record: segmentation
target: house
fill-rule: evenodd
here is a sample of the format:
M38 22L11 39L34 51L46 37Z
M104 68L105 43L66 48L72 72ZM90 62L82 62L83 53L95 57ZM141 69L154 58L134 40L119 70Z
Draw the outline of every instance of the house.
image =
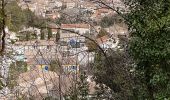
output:
M17 36L19 39L20 40L25 40L29 37L27 37L29 33L29 35L30 37L28 38L33 39L40 39L40 33L41 35L40 30L41 29L30 27L28 28L24 28L24 29L19 31L17 35Z
M87 1L83 1L79 3L79 8L83 8L90 11L94 12L97 8L94 3Z
M62 95L62 98L66 92L69 91L70 87L74 84L73 79L73 77L68 75L60 75L55 72L50 71L46 71L38 70L34 69L36 70L33 70L20 74L18 79L17 81L19 86L17 88L20 94L24 94L27 97L32 96L38 100L42 100L44 98L48 96L52 96L56 99L59 99L59 95Z
M119 35L128 37L128 26L126 24L122 23L122 25L118 25L114 24L114 25L104 29L107 31L112 37L118 37Z
M50 23L49 22L48 27L51 28L52 34L54 39L56 36L57 32L59 32L58 28L60 27L56 24L54 23Z
M104 36L103 36L99 38L96 39L96 40L98 44L102 49L106 50L110 48L113 49L117 47L119 42L120 41L116 38L113 38L106 35Z
M39 70L34 70L30 71L20 74L18 79L17 81L18 85L15 90L20 94L25 95L27 98L32 97L36 98L36 100L41 100L48 96L54 97L52 98L55 99L59 100L61 95L62 100L64 100L64 96L69 93L70 93L70 89L76 84L77 84L77 81L75 81L76 77L75 75L61 75L55 72L49 71L48 72ZM95 88L96 84L93 80L92 82L92 76L88 76L87 81L89 85L89 90L90 94L94 94L95 92ZM79 76L77 76L77 80L79 80Z
M50 40L35 40L31 41L27 41L17 42L13 45L14 52L15 51L18 53L15 56L15 57L17 60L26 61L28 66L28 69L30 69L40 66L38 65L48 66L51 60L56 59L56 57L60 57L60 56L57 51L58 51L58 47L55 42L56 41Z
M90 17L92 20L99 21L104 17L106 16L110 16L115 14L117 13L112 10L105 8L98 8L100 9L96 9L93 15Z
M64 5L65 5L67 9L73 8L76 7L76 3L77 4L75 0L62 0L63 4Z
M85 41L85 37L82 35L89 34L90 32L90 25L86 24L63 24L61 25L60 36L60 44L64 46L69 45L74 48L75 46L80 47L84 47L85 45L84 46Z
M62 57L64 58L60 61L61 63L61 65L63 69L63 73L66 74L78 74L79 72L79 63L77 61L79 60L75 58L77 57L75 56L68 56L66 57Z

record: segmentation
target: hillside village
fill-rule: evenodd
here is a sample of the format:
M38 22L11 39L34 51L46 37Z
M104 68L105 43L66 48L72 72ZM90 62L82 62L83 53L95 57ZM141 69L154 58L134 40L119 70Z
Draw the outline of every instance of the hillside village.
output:
M43 97L48 95L48 93L56 98L62 95L62 98L69 90L70 86L74 84L74 81L78 75L80 71L85 71L88 76L88 81L90 84L90 92L93 93L95 83L90 80L91 75L90 72L91 69L89 65L90 63L94 62L95 56L95 49L97 49L97 45L106 52L110 49L116 50L122 48L118 45L121 37L128 37L128 31L127 27L121 19L120 17L115 17L115 23L112 23L112 25L103 27L101 23L104 17L117 16L117 13L112 10L105 8L87 0L19 0L18 5L23 9L29 9L37 16L44 19L48 19L45 27L25 27L17 32L16 33L11 31L6 28L7 33L11 33L8 35L8 39L14 42L8 42L14 52L13 58L18 62L26 62L26 71L20 74L17 80L18 86L14 88L21 94L28 96L27 93L40 99L36 100L41 100L43 94ZM120 7L124 7L119 0L114 0L115 6ZM110 4L110 0L106 0L107 4ZM56 71L56 68L61 69ZM32 84L36 86L34 88ZM95 44L91 42L97 43ZM4 90L7 92L8 90Z
M170 100L170 0L0 0L0 100Z

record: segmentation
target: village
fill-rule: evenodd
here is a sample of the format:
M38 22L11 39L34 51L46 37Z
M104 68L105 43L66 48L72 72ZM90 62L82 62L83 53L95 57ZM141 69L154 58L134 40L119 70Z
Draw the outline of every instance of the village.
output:
M99 24L104 17L109 16L115 16L118 14L109 9L103 7L91 2L83 0L22 0L17 4L23 9L28 9L32 11L37 16L45 18L50 20L43 29L35 27L26 27L17 33L9 31L7 27L6 30L8 34L7 38L12 41L9 41L8 43L14 52L13 59L15 59L15 64L18 62L22 62L26 63L25 71L19 75L18 84L15 88L18 92L27 96L31 95L33 96L37 96L37 98L42 98L42 95L49 95L58 98L63 98L64 94L68 92L70 87L72 86L79 75L80 71L86 72L88 77L88 81L90 84L90 89L91 95L94 91L95 83L89 78L91 77L90 70L90 63L93 63L95 58L95 49L100 48L105 52L110 49L115 50L120 49L119 42L119 37L128 37L128 30L126 25L120 19L116 19L117 23L115 23L109 27L105 26L104 27ZM60 20L64 16L65 23L55 23L56 20ZM115 0L115 5L119 7L121 6L121 1ZM73 20L73 23L69 22L70 19ZM110 4L110 0L107 0L107 3ZM80 17L83 21L78 21ZM7 94L9 90L5 90ZM5 74L5 71L1 72Z

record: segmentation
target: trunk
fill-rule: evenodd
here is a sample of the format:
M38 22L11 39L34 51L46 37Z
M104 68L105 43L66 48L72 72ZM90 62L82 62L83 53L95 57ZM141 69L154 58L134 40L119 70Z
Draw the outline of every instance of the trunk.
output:
M2 29L1 42L1 47L0 54L2 55L5 49L5 39L6 35L5 28L6 25L4 24L6 24L5 19L5 2L6 1L2 0L2 5L1 3L2 9L1 8L2 12L1 10L2 14Z

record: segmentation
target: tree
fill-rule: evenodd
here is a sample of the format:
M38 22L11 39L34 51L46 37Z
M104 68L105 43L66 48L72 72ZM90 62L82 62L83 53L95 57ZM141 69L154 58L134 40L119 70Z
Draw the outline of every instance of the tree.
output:
M49 27L47 30L48 30L48 39L52 38L52 31Z
M45 33L43 29L41 29L40 34L41 32L40 37L40 39L43 40L45 39Z
M8 2L5 8L6 12L5 12L8 17L7 23L8 21L7 25L8 25L10 30L16 32L22 29L23 27L26 23L27 19L26 20L25 15L21 8L19 7L16 1L10 1L12 2Z
M104 98L108 97L105 93L111 93L107 95L111 95L111 98L113 98L117 100L124 100L129 99L131 100L133 96L133 90L132 86L133 82L133 78L131 76L129 71L131 67L130 66L130 61L128 53L127 54L126 49L127 48L123 47L124 50L123 51L118 49L119 50L111 50L113 49L107 50L107 56L103 55L100 50L98 51L96 51L95 59L94 60L94 64L90 67L92 67L93 74L95 82L100 86L102 87L98 87L102 89L106 90L102 92L103 91L97 92L100 93L100 92L104 94L100 94L106 96L102 97L102 98L106 97Z
M6 19L5 6L5 1L3 0L0 2L1 6L0 11L1 18L0 22L1 20L1 26L0 31L1 29L0 33L1 31L0 42L0 56L2 56L5 50L6 39L5 41L6 33L5 29L6 23Z
M90 100L88 99L89 97L89 83L87 81L87 76L85 72L82 72L78 78L78 79L79 80L75 81L76 87L71 87L69 93L65 95L65 99L68 100Z
M126 21L129 27L132 31L131 30L130 49L130 53L134 60L136 65L136 69L135 71L136 77L140 79L140 84L135 87L136 92L136 96L140 99L159 100L170 99L169 87L170 85L170 62L169 64L170 56L170 50L169 52L170 46L170 40L169 42L170 36L169 31L170 21L170 1L168 0L127 0L129 1L125 2L129 7L130 13L129 13L124 17L126 17ZM139 90L141 91L136 91Z
M106 35L108 35L108 33L105 29L101 28L101 31L100 29L98 36L97 34L97 38L100 38Z
M107 16L103 17L101 21L100 22L100 26L104 27L102 28L113 26L111 25L122 23L123 22L123 18L122 18L118 15L117 14L113 16Z
M91 52L97 50L98 47L97 46L94 42L90 41L87 39L86 40L86 46L88 47L88 51Z
M26 34L25 40L26 38L26 41L29 41L31 39L31 35L28 31Z
M7 84L8 88L13 89L14 89L15 86L17 86L17 81L16 81L18 78L19 74L23 73L27 71L27 63L22 61L17 61L15 62L10 65L8 78L7 79Z
M60 69L59 62L56 60L57 61L53 60L50 62L50 70L56 72L60 72Z
M60 38L60 32L59 31L61 30L58 30L56 36L56 42L58 42Z
M80 79L77 84L78 84L79 96L78 96L80 100L88 100L89 92L89 86L87 80L87 76L85 72L80 75Z

